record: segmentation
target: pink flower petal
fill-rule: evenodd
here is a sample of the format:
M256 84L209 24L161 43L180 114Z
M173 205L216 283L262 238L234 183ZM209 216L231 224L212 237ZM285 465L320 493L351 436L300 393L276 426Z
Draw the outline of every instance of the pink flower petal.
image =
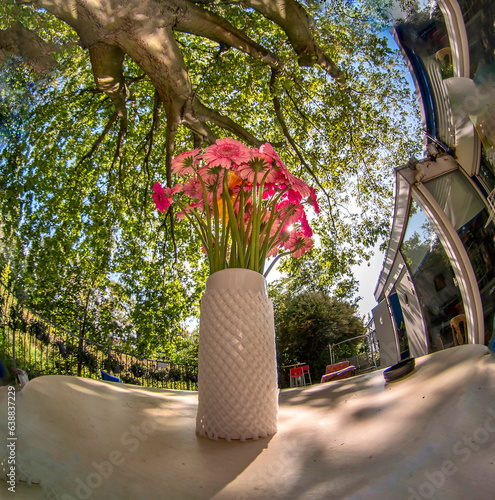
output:
M166 211L172 203L172 198L167 195L164 189L159 182L156 182L153 188L154 192L153 194L153 198L155 202L155 207L162 213Z
M215 144L208 147L201 157L207 162L210 167L215 166L220 166L228 169L232 167L232 162L239 165L250 160L251 150L246 146L240 142L229 138L225 139L218 139Z
M193 174L199 164L200 149L197 148L190 151L182 153L178 155L173 159L171 163L172 171L177 174L181 175L188 174Z

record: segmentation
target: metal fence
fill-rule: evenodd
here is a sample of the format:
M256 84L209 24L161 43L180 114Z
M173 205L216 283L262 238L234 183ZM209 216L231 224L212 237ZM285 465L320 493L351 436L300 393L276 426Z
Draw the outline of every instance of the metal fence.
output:
M197 390L197 366L174 363L166 359L154 359L142 358L80 337L65 329L55 325L19 302L12 292L0 281L0 353L8 368L24 370L30 379L42 375L70 375L101 379L101 369L118 377L125 383L143 386L187 390Z
M373 319L366 325L366 334L349 339L329 346L330 362L333 364L343 361L349 361L349 364L355 366L357 373L361 373L378 369L379 363L379 347L376 337ZM349 352L357 352L357 354L349 355Z

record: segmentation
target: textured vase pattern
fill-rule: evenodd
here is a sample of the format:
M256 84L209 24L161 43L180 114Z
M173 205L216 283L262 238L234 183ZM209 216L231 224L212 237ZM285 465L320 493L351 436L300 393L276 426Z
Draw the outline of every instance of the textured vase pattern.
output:
M199 400L196 429L198 434L213 439L220 438L246 440L269 436L277 432L278 409L278 395L275 339L272 302L265 295L253 290L216 290L206 290L201 302L198 377Z

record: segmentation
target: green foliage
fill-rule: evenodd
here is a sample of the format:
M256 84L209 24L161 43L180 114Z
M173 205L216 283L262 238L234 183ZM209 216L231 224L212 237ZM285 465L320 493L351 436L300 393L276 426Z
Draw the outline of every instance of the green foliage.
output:
M58 347L58 350L60 354L63 358L66 358L74 354L75 350L74 346L70 344L66 344L61 340L56 340L53 344L53 345Z
M145 377L149 376L149 371L145 366L140 363L137 362L132 364L129 368L129 371L137 378L141 377Z
M0 281L7 287L9 286L10 282L11 271L9 263L7 263L2 269L2 271L0 275Z
M31 335L35 336L42 344L47 345L50 343L50 336L48 332L44 323L40 321L35 320L30 322L29 327Z
M301 362L309 364L312 380L318 381L325 372L326 365L330 364L328 345L364 334L364 327L363 320L356 315L355 308L347 303L320 292L305 292L293 297L287 296L279 296L274 300L277 352L280 382L282 386L288 384L288 370L281 367Z
M162 383L167 381L169 375L167 370L163 369L157 369L155 370L150 370L150 377L154 380L158 382L162 382Z
M80 45L76 32L49 12L8 0L0 12L0 30L17 20L60 49L53 53L54 65L47 73L37 73L18 57L5 58L0 74L0 267L11 262L11 279L27 292L29 303L50 320L85 338L150 357L160 352L177 362L196 359L197 339L183 334L191 318L197 317L207 272L199 241L185 220L172 222L172 217L160 218L154 213L150 190L154 182L166 178L165 156L168 125L152 81L136 61L127 56L124 61L128 115L125 140L119 142L119 130L111 101L95 88L89 55ZM287 260L280 268L287 276L279 285L281 292L294 295L304 291L320 291L351 300L357 289L350 267L370 257L370 248L387 233L392 205L392 168L405 162L418 146L419 117L405 77L407 69L398 51L389 45L382 20L373 18L373 10L368 4L331 0L324 3L305 3L305 7L315 19L315 39L343 70L349 87L344 90L319 67L301 67L282 29L256 11L234 3L208 3L201 6L220 15L279 58L285 66L271 89L270 70L262 61L197 35L175 32L194 91L206 106L232 119L261 140L282 145L277 150L290 169L317 188L322 213L312 221L320 247L300 260ZM195 146L193 134L179 123L174 147L178 153ZM287 128L300 154L290 145L274 110L274 95L278 98ZM233 134L212 124L211 128L220 136ZM301 157L313 174L303 168Z
M169 380L174 382L178 382L182 380L183 377L180 369L176 367L172 367L169 369L168 376Z
M83 348L79 348L77 352L76 357L78 363L85 366L91 373L95 373L98 368L98 361L96 356L94 353L90 352Z
M110 355L104 359L102 363L103 369L108 372L112 372L116 375L118 375L121 371L123 369L123 365L120 363L118 359ZM131 365L130 370L134 365L135 364Z
M123 374L120 378L123 383L134 385L140 385L140 380L135 378L132 376L127 374Z
M191 333L186 330L183 331L174 335L171 344L171 348L167 356L172 362L189 365L193 367L197 367L198 363L199 335L199 328Z

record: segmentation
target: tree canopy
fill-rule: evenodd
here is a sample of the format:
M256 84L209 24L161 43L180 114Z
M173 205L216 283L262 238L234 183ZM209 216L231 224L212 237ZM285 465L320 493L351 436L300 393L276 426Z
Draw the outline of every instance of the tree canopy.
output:
M330 362L330 356L328 346L345 340L364 335L364 327L362 319L356 315L355 307L341 300L336 299L320 292L304 292L286 301L275 301L275 318L279 375L281 380L287 382L287 370L282 367L296 363L303 362L310 365L312 380L318 381L325 372L325 368Z
M1 213L2 262L10 261L14 277L22 283L33 304L66 324L90 321L121 325L112 332L145 352L167 344L168 332L182 331L187 317L195 314L207 271L198 241L185 222L156 216L149 191L156 180L174 184L170 163L174 154L227 136L236 137L252 147L270 141L291 170L316 187L322 212L313 222L319 245L307 258L287 261L282 267L297 290L312 288L352 298L356 284L349 267L368 256L370 247L387 234L391 203L391 169L404 162L417 147L418 130L415 107L405 76L406 67L397 51L391 48L382 19L374 16L367 3L338 0L323 2L280 0L230 2L214 0L131 0L127 2L75 0L5 1L0 11L0 56L3 60L0 81Z

